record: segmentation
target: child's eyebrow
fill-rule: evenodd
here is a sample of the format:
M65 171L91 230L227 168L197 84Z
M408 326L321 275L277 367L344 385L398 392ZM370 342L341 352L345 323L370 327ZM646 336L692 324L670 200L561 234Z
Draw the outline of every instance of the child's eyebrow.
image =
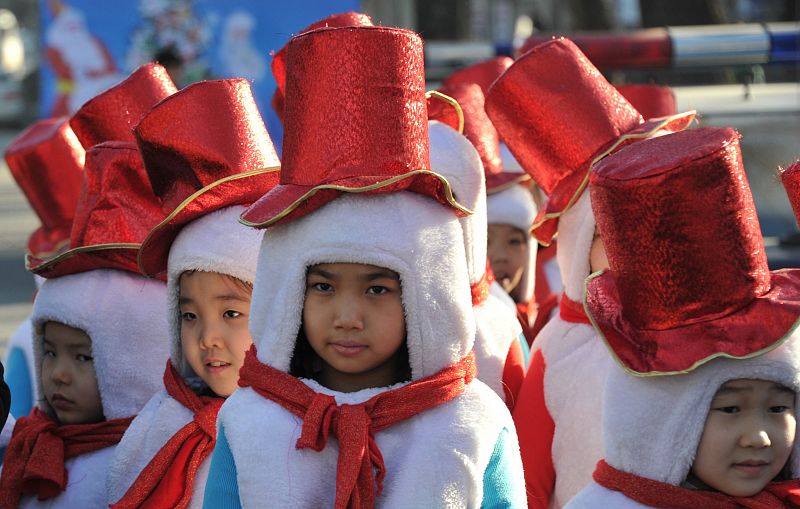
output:
M214 300L227 301L233 301L246 302L251 299L236 294L230 293L232 294L223 294L214 296Z
M334 274L324 270L317 267L312 267L308 269L308 275L316 275L328 279L335 279Z
M193 302L193 300L191 298L183 296L180 296L178 301L179 305L188 304Z
M721 388L716 392L715 396L727 394L736 394L744 392L752 392L752 387L740 387L734 386L732 387L725 387Z
M399 280L399 276L395 272L388 270L382 270L375 272L365 274L362 278L367 281L373 281L379 279L383 279L385 278L395 280Z

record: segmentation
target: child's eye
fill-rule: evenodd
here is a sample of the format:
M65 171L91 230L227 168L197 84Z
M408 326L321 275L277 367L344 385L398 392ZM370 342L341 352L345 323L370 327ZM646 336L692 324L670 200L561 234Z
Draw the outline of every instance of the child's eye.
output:
M311 285L312 288L318 291L323 292L329 292L333 290L333 288L331 284L325 283L319 282L321 283L315 283Z
M43 352L43 356L46 357L55 357L56 355L54 351L48 349Z
M524 241L521 239L515 238L509 240L509 245L515 246L519 246L524 244Z
M196 315L193 313L189 312L185 312L181 314L181 319L184 321L192 321L196 319Z
M770 413L784 413L790 410L790 407L786 406L782 406L778 405L780 406L773 406L769 408Z
M737 406L725 406L727 407L722 407L715 409L718 411L728 414L736 414L740 412L740 408Z
M226 318L236 318L242 315L243 314L239 312L234 310L228 310L224 312L223 316Z
M76 354L76 359L80 362L89 362L93 361L93 357L89 355L79 354L77 356Z
M389 292L389 289L383 286L373 286L368 288L367 292L368 294L377 295L382 295Z

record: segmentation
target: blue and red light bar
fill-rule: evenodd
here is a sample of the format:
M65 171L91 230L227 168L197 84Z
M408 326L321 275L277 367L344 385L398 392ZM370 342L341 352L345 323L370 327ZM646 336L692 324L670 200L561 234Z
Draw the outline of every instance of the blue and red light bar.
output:
M682 67L800 62L800 23L793 22L758 24L714 25L656 28L620 33L577 33L568 35L598 68L614 69ZM526 52L535 46L552 38L552 35L535 35L527 40L520 49L519 54Z

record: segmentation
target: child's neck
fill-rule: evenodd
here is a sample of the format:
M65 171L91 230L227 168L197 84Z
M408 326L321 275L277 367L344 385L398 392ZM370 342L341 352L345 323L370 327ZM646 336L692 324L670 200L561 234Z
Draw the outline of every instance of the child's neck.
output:
M349 393L371 388L386 387L403 381L407 378L398 367L398 355L396 354L384 363L368 371L357 373L346 373L337 370L323 362L322 370L316 378L319 383L327 388L338 392Z

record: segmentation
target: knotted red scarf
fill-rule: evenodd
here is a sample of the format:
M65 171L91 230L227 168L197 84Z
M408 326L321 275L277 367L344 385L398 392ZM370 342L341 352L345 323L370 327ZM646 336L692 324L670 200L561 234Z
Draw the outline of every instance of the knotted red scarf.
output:
M586 313L582 303L573 301L567 297L566 293L562 293L559 309L559 314L562 320L573 323L578 323L591 325L591 322Z
M278 404L303 420L302 432L296 444L297 449L309 448L320 452L326 447L330 433L339 440L339 454L337 463L335 509L374 508L376 495L380 495L386 471L383 458L375 440L376 433L425 411L451 400L461 394L476 375L475 359L473 353L435 374L402 387L379 394L364 403L353 405L345 404L338 406L334 397L316 392L295 377L259 362L254 345L247 353L240 373L239 386L251 387L260 395Z
M169 360L164 375L164 384L168 394L174 399L193 412L194 418L170 438L142 471L123 497L117 503L110 505L114 509L149 508L154 509L164 507L183 509L187 507L191 499L194 480L199 467L213 450L216 442L216 418L224 399L220 397L198 396L185 382Z
M737 497L718 492L687 489L642 477L619 470L607 464L604 460L600 460L593 475L594 479L598 484L611 490L620 492L629 498L650 507L666 509L769 509L800 508L800 480L795 480L770 483L754 497Z
M22 495L35 495L40 500L54 498L64 491L67 485L68 475L65 465L67 459L108 447L118 443L133 418L114 419L92 424L58 425L56 421L38 408L34 408L30 415L19 419L15 425L12 436L6 451L0 483L0 503L5 507L16 508Z
M478 306L487 300L490 292L490 286L495 280L495 276L487 260L485 272L484 273L480 280L473 285L471 285L472 303L473 306Z

